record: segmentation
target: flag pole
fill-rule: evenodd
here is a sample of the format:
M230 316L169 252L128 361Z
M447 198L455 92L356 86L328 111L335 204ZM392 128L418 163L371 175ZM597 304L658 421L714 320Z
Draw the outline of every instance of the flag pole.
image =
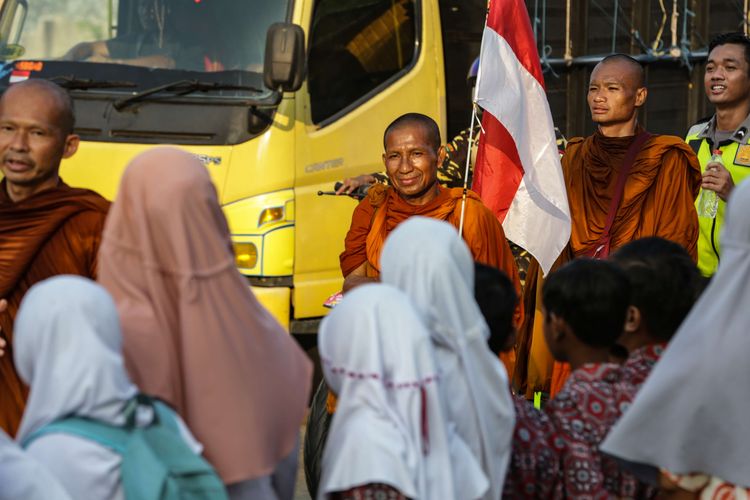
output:
M477 115L477 94L481 77L481 50L480 52L480 63L478 68L476 80L472 92L472 113L469 131L468 149L466 157L461 210L459 228L459 237L463 238L463 230L465 215L465 211L468 188L469 171L472 153L474 139L473 134L475 127L475 122L478 120ZM485 29L487 25L487 18L490 8L490 3L488 0L487 11L485 18ZM481 121L479 124L481 129Z
M475 122L478 120L477 115L477 105L475 101L477 95L474 95L472 101L472 115L469 129L468 148L465 165L464 179L459 229L459 236L463 238L463 230L465 215L465 210L467 197L469 172L474 140L474 136ZM479 79L477 76L477 85ZM475 85L475 94L477 86Z

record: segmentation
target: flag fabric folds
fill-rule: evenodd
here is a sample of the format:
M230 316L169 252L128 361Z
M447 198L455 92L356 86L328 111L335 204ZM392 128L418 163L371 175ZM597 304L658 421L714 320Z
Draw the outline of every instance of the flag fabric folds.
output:
M482 121L484 132L480 140L474 172L473 188L503 224L506 235L513 242L529 251L537 260L546 275L570 238L571 218L550 109L545 93L543 76L535 41L524 2L520 0L491 0L482 42L475 100L484 110Z

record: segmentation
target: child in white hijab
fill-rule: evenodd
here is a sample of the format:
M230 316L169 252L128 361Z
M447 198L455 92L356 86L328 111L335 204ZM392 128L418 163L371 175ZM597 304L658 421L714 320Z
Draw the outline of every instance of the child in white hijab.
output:
M124 425L123 409L138 391L128 378L123 365L119 320L113 300L103 288L91 280L73 276L59 276L44 281L31 288L24 298L15 321L14 358L19 375L30 387L29 397L16 440L22 443L44 426L66 416L85 417L113 425ZM119 499L124 497L120 479L120 455L91 440L65 433L49 433L32 440L27 448L28 454L41 463L55 476L73 499ZM177 415L173 414L181 429L181 434L197 454L202 450ZM153 416L139 412L139 416L149 419Z
M474 262L470 251L453 226L438 220L421 217L412 217L397 227L386 240L381 257L381 280L405 292L413 302L422 320L426 324L436 350L436 359L442 383L443 397L447 404L447 419L456 425L458 433L470 447L490 481L490 489L485 498L492 499L500 498L509 461L515 417L506 371L501 362L487 347L489 331L474 297Z
M339 398L324 452L321 484L318 491L318 499L361 498L354 493L380 498L404 498L428 500L441 498L472 499L481 497L489 486L477 462L461 439L453 433L445 417L439 386L442 382L438 376L429 335L407 297L399 291L386 285L362 285L350 292L322 323L318 340L322 365L328 385Z

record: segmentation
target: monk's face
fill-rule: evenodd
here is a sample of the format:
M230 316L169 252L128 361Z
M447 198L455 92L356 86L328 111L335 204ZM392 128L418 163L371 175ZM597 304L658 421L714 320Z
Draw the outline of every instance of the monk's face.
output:
M646 94L646 89L640 86L639 76L630 64L623 61L614 60L598 64L594 69L591 75L587 98L593 122L601 126L609 126L626 123L635 119L638 108L645 104Z
M715 47L709 54L704 77L704 82L706 94L710 102L718 107L725 108L744 104L750 97L750 69L746 59L743 46L736 44L726 44Z
M403 199L412 205L423 205L433 200L437 195L437 165L444 159L445 153L442 146L437 150L430 142L425 128L418 124L411 124L407 123L391 131L386 137L383 158L387 174L392 185Z
M0 101L0 168L9 184L30 189L51 187L56 185L59 166L62 158L71 156L77 150L78 136L64 134L61 128L61 105L57 97L48 90L33 86L9 88Z

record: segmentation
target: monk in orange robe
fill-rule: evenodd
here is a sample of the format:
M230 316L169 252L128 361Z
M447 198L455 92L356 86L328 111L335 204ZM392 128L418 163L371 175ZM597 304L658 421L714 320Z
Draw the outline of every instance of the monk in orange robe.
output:
M24 409L28 390L17 375L13 361L13 322L24 293L36 283L58 274L74 274L94 278L100 237L109 202L92 191L67 187L58 176L61 158L68 158L76 152L79 139L73 132L73 108L69 97L61 88L45 80L29 80L10 87L0 99L0 167L4 177L0 185L0 335L5 341L4 354L0 356L0 426L11 435L15 434Z
M430 117L415 113L409 113L395 120L385 131L383 159L391 186L374 185L353 213L351 226L345 240L345 249L340 258L342 272L345 278L344 291L365 282L378 280L379 274L379 258L386 237L399 224L411 216L424 216L446 221L459 228L461 214L463 189L459 188L445 189L438 184L437 167L444 160L445 150L440 143L439 127ZM515 261L501 225L491 211L484 206L476 194L469 190L466 200L463 231L463 237L477 262L495 267L505 272L513 282L520 297L521 288L519 276ZM515 325L520 325L523 318L523 305L519 303L514 316ZM512 374L514 355L502 357L507 369Z
M601 246L612 200L628 149L643 131L637 122L637 110L645 103L647 92L642 68L638 62L626 55L617 54L606 58L596 66L591 76L587 98L593 120L599 128L591 137L570 139L562 159L562 163L572 219L572 232L568 247L559 258L552 271L571 258L590 256ZM625 179L623 194L609 231L609 247L611 251L633 240L649 236L658 236L681 244L695 260L697 256L698 222L694 204L701 182L700 168L696 156L680 137L651 135L641 146ZM529 270L524 298L527 318L520 332L518 358L513 383L530 399L536 391L549 391L551 396L560 391L570 370L566 364L554 362L544 340L540 297L543 279L537 263L533 263Z

